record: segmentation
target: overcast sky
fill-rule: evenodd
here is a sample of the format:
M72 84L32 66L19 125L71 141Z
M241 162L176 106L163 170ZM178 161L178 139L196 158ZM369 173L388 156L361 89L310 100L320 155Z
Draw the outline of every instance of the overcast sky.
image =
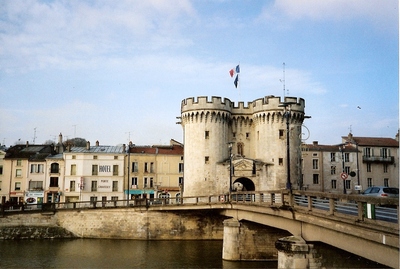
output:
M60 132L67 138L82 137L94 144L97 139L103 145L117 145L131 141L138 145L168 144L171 138L183 143L182 127L176 124L182 100L189 97L206 96L225 97L236 103L240 101L247 103L268 95L283 96L283 73L285 73L285 95L304 98L306 103L306 115L313 116L304 123L311 133L305 143L336 144L352 130L353 136L395 137L399 124L398 67L398 22L399 8L397 0L304 0L300 1L284 0L267 1L247 0L145 0L92 1L48 0L2 0L0 4L0 144L13 145L17 140L41 143L56 138ZM228 71L240 63L241 70L240 85L236 90Z

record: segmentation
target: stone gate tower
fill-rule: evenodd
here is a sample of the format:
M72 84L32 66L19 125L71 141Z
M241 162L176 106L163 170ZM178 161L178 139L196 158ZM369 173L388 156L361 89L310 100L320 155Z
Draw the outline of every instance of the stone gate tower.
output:
M237 190L253 191L285 188L287 177L287 152L286 135L287 127L286 122L288 118L289 124L290 174L292 186L296 188L301 175L300 169L300 156L301 128L304 117L305 100L301 98L286 97L283 103L279 97L267 96L249 103L245 106L243 102L239 102L237 106L227 98L212 97L210 101L207 97L187 98L181 102L181 123L184 134L184 173L183 196L215 195L229 192L230 178L230 162L232 162L232 189ZM228 144L233 143L231 161ZM285 118L285 105L287 110L289 116Z

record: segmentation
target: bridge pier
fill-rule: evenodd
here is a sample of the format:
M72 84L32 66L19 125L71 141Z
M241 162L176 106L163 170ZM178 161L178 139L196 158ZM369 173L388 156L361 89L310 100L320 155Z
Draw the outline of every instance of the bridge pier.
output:
M230 218L232 219L227 219L223 221L224 226L223 239L223 250L222 257L224 260L228 260L235 261L240 260L239 243L239 234L240 222L236 219Z
M321 258L317 256L316 251L312 244L307 244L305 240L299 236L291 236L287 237L281 238L274 244L278 250L278 268L296 268L300 269L311 268L321 268Z
M247 261L251 260L255 261L278 260L278 252L275 246L275 242L280 238L291 235L289 232L276 228L247 221L240 221L234 218L224 220L223 249L222 257L224 260L237 261Z

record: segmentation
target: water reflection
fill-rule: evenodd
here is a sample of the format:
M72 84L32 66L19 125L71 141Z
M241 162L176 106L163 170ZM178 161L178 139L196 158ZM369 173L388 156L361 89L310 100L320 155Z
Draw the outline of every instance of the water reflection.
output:
M3 268L276 268L277 262L232 262L222 261L222 241L150 241L87 239L77 239L75 240L33 240L11 241L0 241L0 267Z

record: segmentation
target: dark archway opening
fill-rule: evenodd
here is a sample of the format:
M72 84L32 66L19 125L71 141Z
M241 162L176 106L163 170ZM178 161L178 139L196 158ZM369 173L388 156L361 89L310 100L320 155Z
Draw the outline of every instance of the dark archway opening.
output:
M255 191L255 186L252 180L248 179L250 178L241 177L241 178L236 179L233 184L233 190L236 191Z

